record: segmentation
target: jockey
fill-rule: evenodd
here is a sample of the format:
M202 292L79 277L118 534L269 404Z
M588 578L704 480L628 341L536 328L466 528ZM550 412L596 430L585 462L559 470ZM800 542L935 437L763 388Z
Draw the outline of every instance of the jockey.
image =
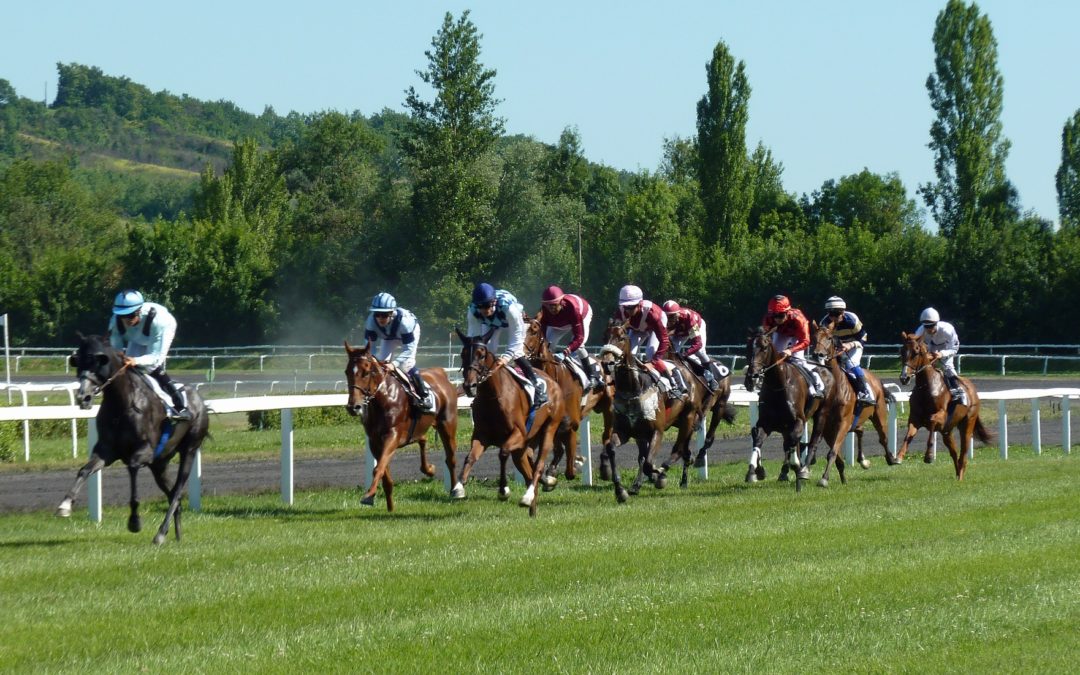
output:
M174 404L174 410L170 417L176 421L190 421L193 417L187 408L186 397L165 371L166 359L177 329L177 321L167 308L157 303L146 302L139 291L130 289L119 292L114 300L113 315L109 321L109 332L111 347L124 353L124 364L154 378L171 397Z
M831 296L825 303L826 314L819 323L825 327L832 326L833 334L840 343L839 363L849 378L855 382L858 401L868 404L876 403L860 363L867 337L867 333L856 313L848 311L844 300L838 296Z
M364 328L365 341L376 344L375 358L384 363L388 363L396 346L402 350L392 362L395 367L408 374L409 379L415 389L417 397L416 404L421 412L428 413L435 411L435 400L427 384L423 379L416 365L416 357L420 335L420 327L413 313L408 310L398 306L394 297L387 292L379 292L372 300Z
M593 313L592 309L586 300L577 295L564 293L561 288L553 285L544 290L541 297L542 309L539 319L540 328L544 331L545 338L554 352L564 338L570 337L569 344L560 351L565 358L576 357L588 378L590 389L599 389L603 385L584 345L588 338Z
M631 351L636 352L639 345L644 344L644 359L672 383L672 396L679 398L684 397L688 390L679 370L670 371L663 359L670 349L670 342L666 324L667 318L660 306L648 300L644 300L642 290L634 285L625 285L619 291L619 308L614 316L617 321L628 322Z
M941 321L938 311L932 307L927 307L920 315L921 324L915 333L916 338L923 337L932 360L940 360L943 372L952 397L956 402L962 405L969 405L966 392L959 382L958 376L953 363L953 358L958 352L960 344L955 327L950 323Z
M548 401L546 382L538 378L524 353L524 340L526 332L522 306L512 294L505 290L497 290L489 283L479 283L474 287L467 317L468 327L467 337L482 336L490 330L495 329L488 343L492 352L497 350L504 332L507 336L507 350L497 358L503 367L512 360L516 363L534 386L536 395L533 407L538 407Z
M788 297L781 295L776 295L769 301L766 314L761 321L766 330L773 328L772 340L774 348L780 351L793 364L803 372L811 383L809 387L810 395L814 398L824 397L824 385L818 372L806 363L804 353L810 342L808 321L800 309L792 308Z
M707 335L706 323L699 313L690 308L682 307L673 300L668 300L663 305L662 309L666 316L669 335L676 351L693 369L697 373L703 377L711 393L715 392L719 384L711 368L711 362L705 350Z

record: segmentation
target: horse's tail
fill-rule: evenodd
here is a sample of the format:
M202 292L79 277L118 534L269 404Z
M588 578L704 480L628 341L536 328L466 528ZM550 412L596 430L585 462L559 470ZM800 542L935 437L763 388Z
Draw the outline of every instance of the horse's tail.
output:
M975 437L982 443L987 444L994 440L995 435L987 430L979 417L976 417L974 432Z

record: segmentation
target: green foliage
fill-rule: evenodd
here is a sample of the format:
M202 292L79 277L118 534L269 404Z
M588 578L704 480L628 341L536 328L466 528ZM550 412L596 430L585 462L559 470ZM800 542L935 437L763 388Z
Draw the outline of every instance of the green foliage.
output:
M14 462L18 456L18 452L21 442L21 424L17 422L5 422L0 424L0 464Z
M820 190L814 192L812 198L803 202L809 225L816 227L824 223L832 223L843 228L861 226L865 227L878 236L904 231L918 226L920 222L917 206L914 201L908 198L902 182L896 173L880 176L865 169L858 174L842 177L839 181L827 180Z
M356 417L349 415L343 405L317 408L298 408L293 410L293 429L301 429L325 426L358 426L359 421ZM275 430L281 430L281 410L267 410L265 411L251 411L247 413L248 427L252 431Z
M1056 184L1060 222L1063 228L1080 228L1080 109L1078 109L1064 126L1062 133L1062 150L1061 163L1056 174Z

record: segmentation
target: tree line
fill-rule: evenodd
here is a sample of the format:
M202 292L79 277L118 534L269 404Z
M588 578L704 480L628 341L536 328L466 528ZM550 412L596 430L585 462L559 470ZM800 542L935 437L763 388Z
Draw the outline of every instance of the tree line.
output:
M332 342L354 333L373 294L386 289L418 314L427 340L440 341L462 321L472 285L483 279L510 290L536 312L542 287L555 283L590 300L595 308L594 343L623 283L636 283L656 302L673 299L702 311L714 342L737 342L760 320L768 297L782 292L815 318L827 296L840 294L863 319L874 341L894 343L900 330L913 328L921 308L934 304L968 342L1076 342L1071 322L1061 320L1063 301L1080 293L1080 111L1064 124L1058 182L1060 227L1023 209L1003 166L1009 147L999 123L1003 88L990 20L973 4L950 0L937 18L932 37L936 59L926 87L935 120L929 132L937 179L908 196L898 174L860 173L828 179L808 196L785 191L782 166L763 143L748 149L744 138L752 89L743 63L720 41L708 57L695 137L667 139L656 171L621 172L585 158L576 128L566 128L554 145L505 133L496 95L497 71L482 64L480 32L467 13L444 16L417 77L434 92L429 100L409 86L401 110L375 113L247 114L228 102L208 103L160 92L79 64L61 64L58 97L49 107L17 96L8 82L0 79L0 311L10 314L15 341L37 345L70 345L75 331L103 331L113 293L130 286L176 311L181 345ZM123 158L200 174L181 179L115 169L107 160ZM939 226L934 233L923 220L928 211Z

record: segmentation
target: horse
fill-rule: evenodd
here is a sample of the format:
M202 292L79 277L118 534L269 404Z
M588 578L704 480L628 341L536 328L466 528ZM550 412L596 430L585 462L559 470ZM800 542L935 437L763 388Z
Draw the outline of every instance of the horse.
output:
M715 437L715 431L721 420L733 426L735 418L735 407L729 400L731 393L731 377L729 371L723 378L717 378L717 389L710 394L703 377L699 376L680 355L674 354L673 360L686 366L706 392L706 398L702 409L710 412L709 422L703 445L694 461L695 467L704 467L707 462L707 451L713 445Z
M576 477L578 433L581 420L594 411L601 412L604 422L602 440L605 444L610 440L614 424L614 411L613 407L614 393L606 374L604 374L604 386L598 391L594 390L586 391L579 379L568 364L555 358L552 354L549 343L540 328L539 319L526 317L526 333L524 345L525 352L531 363L542 370L559 383L564 396L566 417L569 422L556 435L552 458L545 475L540 478L544 491L553 490L558 481L554 473L564 455L566 459L565 478L570 481Z
M836 398L833 376L828 370L821 375L827 391L825 398L809 397L809 385L804 376L775 349L772 340L773 329L767 330L760 328L748 331L745 384L747 391L759 391L758 421L751 430L752 449L745 481L754 482L766 478L766 472L761 462L761 447L770 433L777 432L782 436L785 455L784 466L779 478L786 480L788 466L797 470L796 491L801 491L804 483L809 477L807 457L803 457L804 453L817 439L811 437L811 443L802 446L801 438L807 423L812 422L815 435L820 430L830 444L829 463L818 485L827 486L829 469L834 459L842 482L845 482L844 463L837 450L844 437L840 432L841 420L827 418L825 412L831 409L835 414L837 405L843 401ZM853 399L848 405L853 409Z
M373 506L379 483L383 486L388 513L393 511L393 482L390 472L390 462L397 449L416 442L419 446L421 471L428 477L434 476L434 466L427 461L427 431L434 426L444 445L446 466L451 477L455 472L456 432L458 415L456 390L442 368L430 368L419 371L435 397L436 409L430 413L420 413L412 402L404 384L392 371L392 367L383 364L370 353L370 343L362 348L354 348L344 341L348 361L345 371L349 392L346 408L352 416L360 416L376 463L371 482L361 500L362 505Z
M76 479L57 509L56 515L69 518L73 501L90 475L120 459L128 467L131 494L128 530L136 534L142 527L136 478L140 467L149 466L156 483L169 500L165 517L153 540L158 546L167 540L170 520L174 521L176 541L181 540L181 519L180 502L196 456L208 432L208 414L203 400L195 389L186 390L191 421L178 421L175 427L168 426L166 408L144 376L125 365L123 353L112 348L108 337L79 335L79 348L69 359L69 365L76 370L79 384L77 399L80 409L90 410L94 395L102 394L102 402L95 420L98 436L89 460L78 472ZM173 456L179 456L179 466L175 480L170 482L165 472Z
M602 358L607 361L614 372L614 412L615 426L610 440L604 444L603 461L609 465L617 502L625 503L629 495L638 493L646 476L659 489L666 487L666 473L671 464L680 459L684 462L680 488L688 486L688 471L691 460L689 445L690 439L700 417L705 395L705 386L694 379L687 366L675 364L677 368L685 369L684 376L689 390L686 398L665 402L655 378L631 350L628 324L612 319L605 331L605 344L601 351ZM638 448L638 472L629 490L624 489L615 463L615 449L631 438L636 441ZM678 435L669 458L657 470L652 462L660 446L664 431L671 426L678 426Z
M957 480L963 480L967 465L967 451L973 435L983 443L990 443L994 437L984 426L979 416L980 402L976 388L968 378L958 377L959 384L966 390L969 403L965 406L952 401L944 376L933 365L933 361L921 336L902 332L900 354L901 365L900 382L905 386L914 375L914 383L909 402L909 415L907 432L896 456L896 463L902 462L910 444L919 428L927 428L929 433L924 460L928 464L934 461L933 449L934 432L940 432L953 460ZM952 432L954 428L959 430L961 443L959 450L955 444Z
M528 507L531 518L537 514L537 487L548 454L552 449L556 432L562 424L570 424L565 419L563 394L558 382L542 371L536 373L536 378L546 381L548 402L532 410L525 392L507 366L503 365L486 344L491 335L468 337L458 329L457 333L462 343L463 391L472 398L473 430L470 450L451 495L459 500L465 497L464 487L475 464L488 446L500 447L499 499L507 499L509 495L506 468L507 457L511 457L528 486L518 505ZM535 460L528 454L531 448L535 453Z
M890 451L886 430L888 419L888 404L894 402L893 394L885 389L877 375L864 367L863 373L875 401L873 405L856 401L855 418L851 429L856 436L857 461L863 469L870 469L870 461L864 456L863 445L863 427L867 420L871 421L878 435L878 439L884 450L886 462L891 465L896 463L894 456ZM834 336L834 325L820 325L815 323L812 339L812 355L821 364L840 364L837 355L840 339ZM845 375L837 381L843 380L854 391L849 378Z

